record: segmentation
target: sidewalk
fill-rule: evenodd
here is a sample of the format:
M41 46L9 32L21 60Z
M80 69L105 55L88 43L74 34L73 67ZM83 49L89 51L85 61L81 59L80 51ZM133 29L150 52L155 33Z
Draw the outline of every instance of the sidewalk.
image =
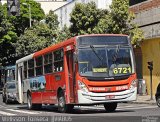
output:
M137 100L132 102L132 103L143 104L155 104L156 105L155 95L154 97L153 95L153 100L151 100L151 96L149 95L137 95Z

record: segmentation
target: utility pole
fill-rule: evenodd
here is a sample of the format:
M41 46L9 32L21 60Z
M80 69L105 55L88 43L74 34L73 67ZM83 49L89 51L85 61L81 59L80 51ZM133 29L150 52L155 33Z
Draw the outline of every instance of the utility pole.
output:
M31 5L28 3L22 3L23 5L28 6L29 11L28 9L29 19L29 26L31 27L32 26L31 21L32 20L31 13Z
M29 18L30 24L29 22L31 28L32 25L31 24L31 9L30 4L28 4L29 8Z

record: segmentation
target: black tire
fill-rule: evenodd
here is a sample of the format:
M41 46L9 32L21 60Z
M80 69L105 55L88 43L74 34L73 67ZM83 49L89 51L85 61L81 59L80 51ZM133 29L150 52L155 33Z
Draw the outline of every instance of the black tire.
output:
M9 102L7 96L5 98L5 104L8 104Z
M32 102L31 95L29 93L27 96L27 105L29 110L36 109L41 109L42 108L42 104L33 104Z
M114 112L115 111L117 107L117 103L106 103L105 102L104 107L107 113L108 112Z
M74 105L70 104L66 104L66 103L63 91L60 91L59 95L58 96L58 111L62 113L68 113L72 112L72 111L74 107Z
M160 107L160 96L158 96L156 100L157 106Z

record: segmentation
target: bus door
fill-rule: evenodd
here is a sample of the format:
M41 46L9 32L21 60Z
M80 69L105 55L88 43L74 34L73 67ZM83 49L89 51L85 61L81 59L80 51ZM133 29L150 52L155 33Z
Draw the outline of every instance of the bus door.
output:
M68 84L69 90L68 88L69 92L70 102L73 102L71 103L75 102L74 97L74 93L75 89L74 91L75 85L75 80L74 76L75 78L74 71L75 73L74 68L74 59L73 61L74 58L73 57L74 49L70 49L72 50L67 50L66 54L67 64L68 68L67 66L68 70L68 80L69 80Z
M21 64L18 64L18 70L17 68L18 72L17 78L18 82L17 86L18 85L17 87L19 88L17 89L19 94L18 95L20 104L21 103L25 102L24 101L23 99L23 95L24 85L22 79L23 81L22 72L23 71L22 68L23 68Z

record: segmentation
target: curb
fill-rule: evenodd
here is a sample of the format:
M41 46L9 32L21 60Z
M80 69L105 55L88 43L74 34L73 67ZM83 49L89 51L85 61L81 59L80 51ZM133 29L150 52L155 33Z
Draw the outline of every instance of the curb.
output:
M131 104L146 104L153 105L157 105L156 102L154 103L140 102L131 102Z
M130 102L128 103L135 104L148 104L153 105L157 105L156 101L151 102L139 101L132 101L134 102Z

